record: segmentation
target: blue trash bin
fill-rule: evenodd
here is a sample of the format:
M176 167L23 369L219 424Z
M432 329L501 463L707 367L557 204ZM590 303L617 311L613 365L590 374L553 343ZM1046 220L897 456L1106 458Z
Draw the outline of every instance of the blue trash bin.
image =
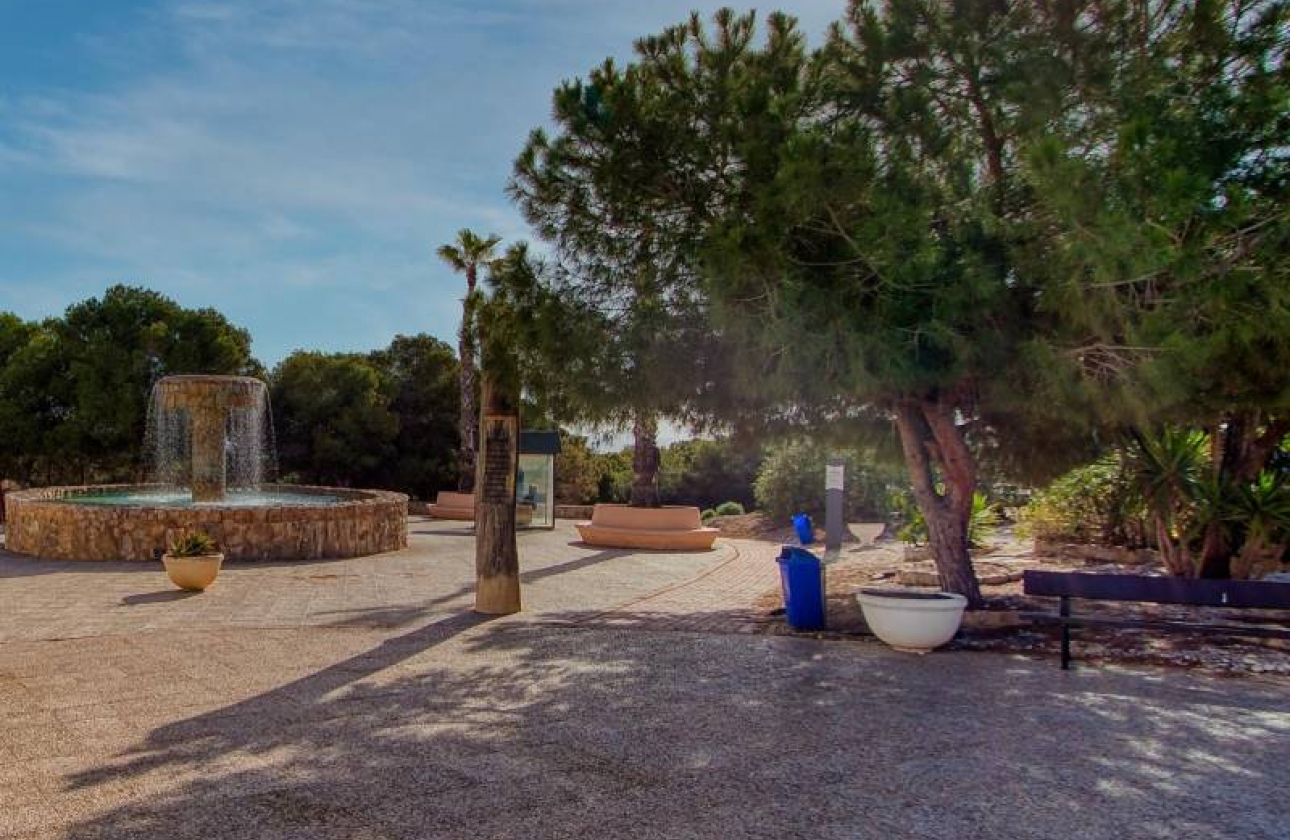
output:
M793 628L801 630L818 630L825 628L825 578L824 567L820 559L810 552L798 547L785 545L777 559L781 575L781 581L787 621Z
M805 513L800 513L792 517L792 523L801 545L811 545L814 541L814 530L811 518Z

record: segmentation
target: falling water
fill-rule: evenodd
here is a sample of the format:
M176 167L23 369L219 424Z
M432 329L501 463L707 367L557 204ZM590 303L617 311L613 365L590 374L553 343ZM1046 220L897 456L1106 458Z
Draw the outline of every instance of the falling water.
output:
M212 394L221 387L236 388L242 392L244 404L225 407L224 449L227 488L240 490L254 489L277 475L276 445L268 392L263 382L237 377L222 383L218 377L203 377L209 384ZM173 397L167 398L168 380L164 378L154 386L149 404L145 448L150 457L150 481L174 487L189 487L191 483L192 450L190 409Z

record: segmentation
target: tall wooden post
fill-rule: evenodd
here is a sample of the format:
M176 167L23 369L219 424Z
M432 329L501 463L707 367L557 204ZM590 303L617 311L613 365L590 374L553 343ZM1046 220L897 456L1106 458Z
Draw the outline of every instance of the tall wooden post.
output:
M516 529L515 483L518 464L519 421L517 396L506 392L485 370L481 390L481 417L476 479L476 587L475 612L496 615L520 612L521 604Z
M835 455L828 458L825 477L826 515L826 535L825 544L826 550L838 551L841 547L844 524L844 484L845 462L843 458Z

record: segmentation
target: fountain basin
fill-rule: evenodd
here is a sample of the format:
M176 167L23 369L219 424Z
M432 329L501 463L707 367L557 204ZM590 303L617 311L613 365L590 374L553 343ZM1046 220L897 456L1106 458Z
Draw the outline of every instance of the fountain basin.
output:
M82 487L51 487L12 492L5 495L7 551L55 560L156 561L174 538L186 532L203 530L218 543L227 560L300 560L362 556L407 547L407 495L393 492L289 485L261 485L254 505L236 491L222 502L185 503L186 494L162 485L106 485Z

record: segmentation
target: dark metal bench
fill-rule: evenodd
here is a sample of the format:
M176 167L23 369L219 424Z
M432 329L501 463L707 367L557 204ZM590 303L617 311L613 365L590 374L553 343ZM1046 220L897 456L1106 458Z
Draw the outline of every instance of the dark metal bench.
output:
M1058 615L1027 613L1030 618L1059 623L1061 627L1061 668L1070 669L1071 626L1133 627L1204 634L1290 639L1290 629L1256 624L1191 622L1171 620L1073 616L1071 606L1072 599L1171 604L1231 608L1290 610L1290 583L1262 581L1213 580L1034 570L1025 570L1023 577L1025 595L1060 597Z

